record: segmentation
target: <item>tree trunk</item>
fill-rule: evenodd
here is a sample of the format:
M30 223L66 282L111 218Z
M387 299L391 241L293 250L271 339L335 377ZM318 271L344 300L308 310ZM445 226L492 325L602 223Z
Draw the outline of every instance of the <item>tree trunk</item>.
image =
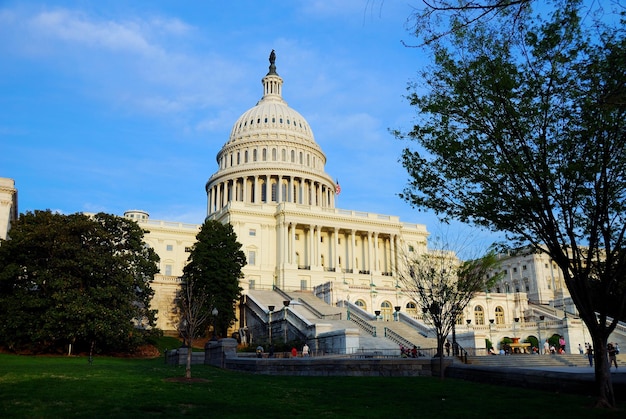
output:
M445 337L443 335L439 335L437 338L437 355L439 358L440 379L444 379L445 375L444 376L443 359L443 350Z
M611 408L615 408L615 398L610 371L610 366L607 354L607 344L608 338L603 337L598 339L594 339L594 355L595 381L598 393L597 407Z
M191 379L191 371L192 351L192 347L193 339L189 338L187 344L188 342L187 355L186 367L185 378L187 379Z

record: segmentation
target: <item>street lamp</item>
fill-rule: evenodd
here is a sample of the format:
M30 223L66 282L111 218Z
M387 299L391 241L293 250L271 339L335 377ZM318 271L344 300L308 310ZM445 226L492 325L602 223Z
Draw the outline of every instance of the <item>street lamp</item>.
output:
M269 340L270 346L272 343L272 313L275 307L274 305L270 305L268 306L269 316Z
M489 333L490 339L489 339L492 345L493 345L492 336L492 328L494 323L494 319L489 319L489 324L490 322L489 329ZM490 348L487 349L490 350Z
M219 312L217 308L216 307L212 309L213 323L213 335L212 340L217 340L216 335L217 316Z
M287 307L289 306L290 302L289 300L285 300L283 301L284 309L284 313L283 317L284 325L284 342L286 345L287 341L287 329L288 325L287 322Z
M546 316L541 315L540 317L539 315L540 322L537 322L538 328L538 332L539 344L538 344L540 348L542 347L541 336L541 321L543 321L545 317ZM543 352L544 354L545 352L545 348ZM541 350L540 351L541 353Z
M379 316L381 312L380 310L377 310L374 312L376 316L376 321L378 321L379 317Z
M400 306L396 306L394 307L395 311L394 316L395 317L395 321L399 321L399 312L401 308Z

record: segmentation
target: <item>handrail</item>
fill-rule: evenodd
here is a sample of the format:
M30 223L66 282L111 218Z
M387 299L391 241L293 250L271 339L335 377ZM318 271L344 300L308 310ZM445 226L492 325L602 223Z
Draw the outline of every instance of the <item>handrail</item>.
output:
M400 345L410 348L417 346L412 342L408 340L391 329L385 326L384 331L385 337L391 340Z
M350 317L351 322L352 321L365 332L368 333L374 337L378 336L377 335L376 327L370 324L364 319L357 314L356 313L352 313Z

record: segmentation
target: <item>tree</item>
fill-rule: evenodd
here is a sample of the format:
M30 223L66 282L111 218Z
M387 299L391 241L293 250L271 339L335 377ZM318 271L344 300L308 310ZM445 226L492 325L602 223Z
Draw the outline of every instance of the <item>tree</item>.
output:
M155 311L148 308L153 292L149 284L157 270L158 255L143 243L143 232L134 221L101 213L91 217L81 214L65 215L44 211L22 213L12 226L9 239L0 244L0 344L12 350L26 350L40 352L57 352L64 348L93 351L94 346L106 351L132 350L148 335L155 332Z
M526 244L549 255L563 272L565 282L582 319L590 330L595 351L595 374L600 406L614 406L615 400L606 355L607 339L624 313L626 302L626 177L626 46L623 21L611 27L594 22L593 31L583 29L579 15L580 1L566 0L547 19L535 18L520 22L516 33L498 25L476 24L471 31L460 30L453 33L449 45L433 44L434 64L422 74L426 82L423 93L413 84L409 98L420 114L419 121L409 133L396 132L398 137L415 140L423 149L419 150L404 149L402 163L410 175L410 182L401 196L416 207L432 209L445 219L454 219L502 231L518 246Z
M429 1L423 0L423 8L417 9L410 20L413 24L412 29L417 36L423 39L422 46L437 42L459 30L471 29L474 24L493 19L497 17L506 21L510 28L514 28L517 22L524 19L529 10L533 0L484 0L480 1L460 0L435 0Z
M443 249L433 250L410 257L406 257L402 268L398 273L405 293L415 299L424 314L424 319L429 319L435 331L437 340L437 353L440 363L440 378L444 379L443 358L444 343L460 315L476 293L487 289L498 279L497 275L489 278L487 274L497 266L498 262L494 252L490 251L483 257L462 262L458 260L455 254ZM453 341L453 354L457 353L456 342Z
M178 296L177 305L181 320L179 323L179 331L185 341L187 348L186 371L185 375L186 379L191 379L191 365L194 339L197 338L208 318L209 314L205 309L205 305L207 298L207 294L194 292L196 281L191 278L184 278L184 284L179 291Z
M239 281L243 277L242 270L246 263L245 255L241 250L242 245L237 241L237 237L230 224L225 224L212 220L206 220L197 236L197 241L192 248L188 259L188 263L183 270L183 289L189 284L193 285L192 296L204 296L204 303L200 312L205 314L207 319L212 319L211 311L216 307L218 311L217 318L213 319L214 331L219 334L226 333L230 325L236 320L235 303L240 298L242 289L239 285Z

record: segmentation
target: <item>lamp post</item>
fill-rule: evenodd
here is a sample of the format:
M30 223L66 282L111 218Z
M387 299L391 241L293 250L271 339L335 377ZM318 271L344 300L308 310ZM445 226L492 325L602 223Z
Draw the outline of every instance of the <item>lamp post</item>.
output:
M216 336L216 332L217 318L219 312L217 308L216 307L212 309L213 323L213 335L212 340L217 340Z
M540 315L542 316L539 316L540 321L538 323L537 321L538 329L539 347L543 347L541 340L541 321L543 321L545 317L546 316ZM543 352L540 350L541 353L545 353L545 349Z
M283 301L284 309L284 314L283 318L284 324L284 342L286 345L287 341L287 329L288 325L287 322L287 307L289 306L290 302L289 300L285 300Z
M374 312L376 317L376 321L378 321L379 317L379 316L381 312L380 310L377 310Z
M268 324L269 328L269 343L271 346L272 342L272 313L275 307L274 305L270 305L268 306L269 316L269 320Z
M452 323L452 348L453 356L457 356L458 354L457 344L456 337L456 333L457 311L457 306L453 304L452 311L453 318Z
M494 319L489 319L489 323L490 323L489 327L489 331L490 339L489 339L492 345L493 345L492 338L492 328L494 323ZM488 350L490 349L489 347Z
M395 311L394 316L395 317L395 321L399 321L399 312L401 308L400 306L396 306L394 307Z

